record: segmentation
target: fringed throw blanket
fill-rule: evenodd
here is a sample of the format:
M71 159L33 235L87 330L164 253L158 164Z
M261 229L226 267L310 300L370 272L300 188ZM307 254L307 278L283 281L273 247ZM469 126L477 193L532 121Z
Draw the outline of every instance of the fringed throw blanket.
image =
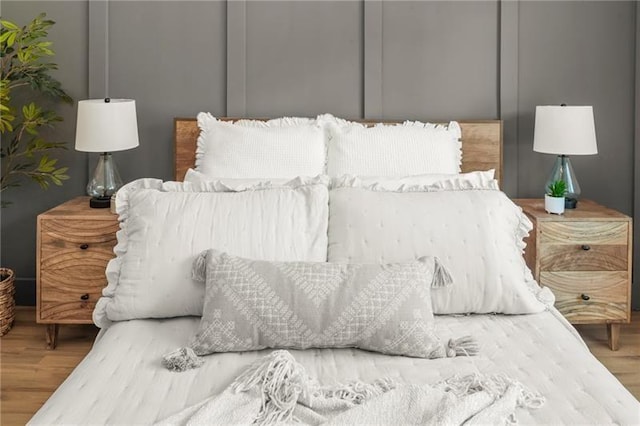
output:
M544 398L525 389L520 383L505 376L486 376L475 374L461 377L456 376L434 385L417 385L397 384L390 380L383 379L370 383L357 382L329 387L319 385L317 381L308 376L305 370L288 351L278 350L253 364L223 392L160 422L161 425L210 425L249 424L268 425L282 423L299 423L312 425L337 424L353 424L494 425L514 423L516 407L535 409L544 403Z

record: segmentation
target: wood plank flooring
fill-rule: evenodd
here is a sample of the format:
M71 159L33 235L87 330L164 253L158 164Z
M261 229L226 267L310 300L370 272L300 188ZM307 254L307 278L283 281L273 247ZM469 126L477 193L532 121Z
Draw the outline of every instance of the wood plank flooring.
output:
M622 324L621 329L618 351L611 351L608 344L606 326L601 324L593 325L575 325L577 329L593 354L605 365L636 398L640 400L640 312L632 312L632 322L629 324Z
M6 335L0 339L1 355L0 424L4 426L24 425L64 380L89 350L97 331L92 325L61 326L58 347L52 351L45 349L45 327L35 323L35 309L31 307L18 307L14 328ZM633 312L633 323L622 326L619 351L614 352L609 350L607 343L606 327L601 325L582 325L577 327L593 353L631 392L636 398L640 399L640 312Z
M1 367L0 376L1 383L0 396L0 425L24 425L43 404L88 352L97 333L97 328L92 325L73 325L61 326L57 350L47 350L45 342L45 325L35 324L35 307L18 307L13 328L0 339L0 363Z

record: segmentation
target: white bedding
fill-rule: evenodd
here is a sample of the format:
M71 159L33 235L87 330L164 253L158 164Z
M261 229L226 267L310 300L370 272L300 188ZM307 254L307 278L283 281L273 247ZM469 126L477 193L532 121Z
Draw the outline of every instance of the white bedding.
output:
M474 372L507 374L546 397L546 403L542 408L529 412L522 410L517 413L520 424L640 424L640 404L588 350L572 328L555 312L514 316L489 315L436 317L437 332L444 338L471 334L479 340L481 348L480 356L430 360L383 355L352 349L333 349L290 351L312 376L318 376L325 384L359 379L370 381L383 376L410 383L433 383L453 375ZM117 323L100 334L90 353L33 418L29 424L148 424L160 420L221 391L250 363L267 352L226 353L208 356L200 369L179 373L169 372L160 365L161 356L171 350L184 345L197 328L200 318L186 317L166 320L134 320Z

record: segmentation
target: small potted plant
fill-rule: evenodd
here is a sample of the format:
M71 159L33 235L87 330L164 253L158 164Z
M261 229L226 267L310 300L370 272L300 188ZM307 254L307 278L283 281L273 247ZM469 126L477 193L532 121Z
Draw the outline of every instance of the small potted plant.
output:
M561 180L556 180L549 184L547 188L547 192L545 195L545 209L548 213L553 214L563 214L565 210L565 205L566 183Z

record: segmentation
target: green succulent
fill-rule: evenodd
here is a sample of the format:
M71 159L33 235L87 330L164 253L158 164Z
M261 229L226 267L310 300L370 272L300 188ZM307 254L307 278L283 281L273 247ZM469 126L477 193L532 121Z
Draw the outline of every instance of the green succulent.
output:
M566 183L561 180L557 180L553 182L547 187L547 194L548 196L560 198L558 197L564 197L567 191Z

